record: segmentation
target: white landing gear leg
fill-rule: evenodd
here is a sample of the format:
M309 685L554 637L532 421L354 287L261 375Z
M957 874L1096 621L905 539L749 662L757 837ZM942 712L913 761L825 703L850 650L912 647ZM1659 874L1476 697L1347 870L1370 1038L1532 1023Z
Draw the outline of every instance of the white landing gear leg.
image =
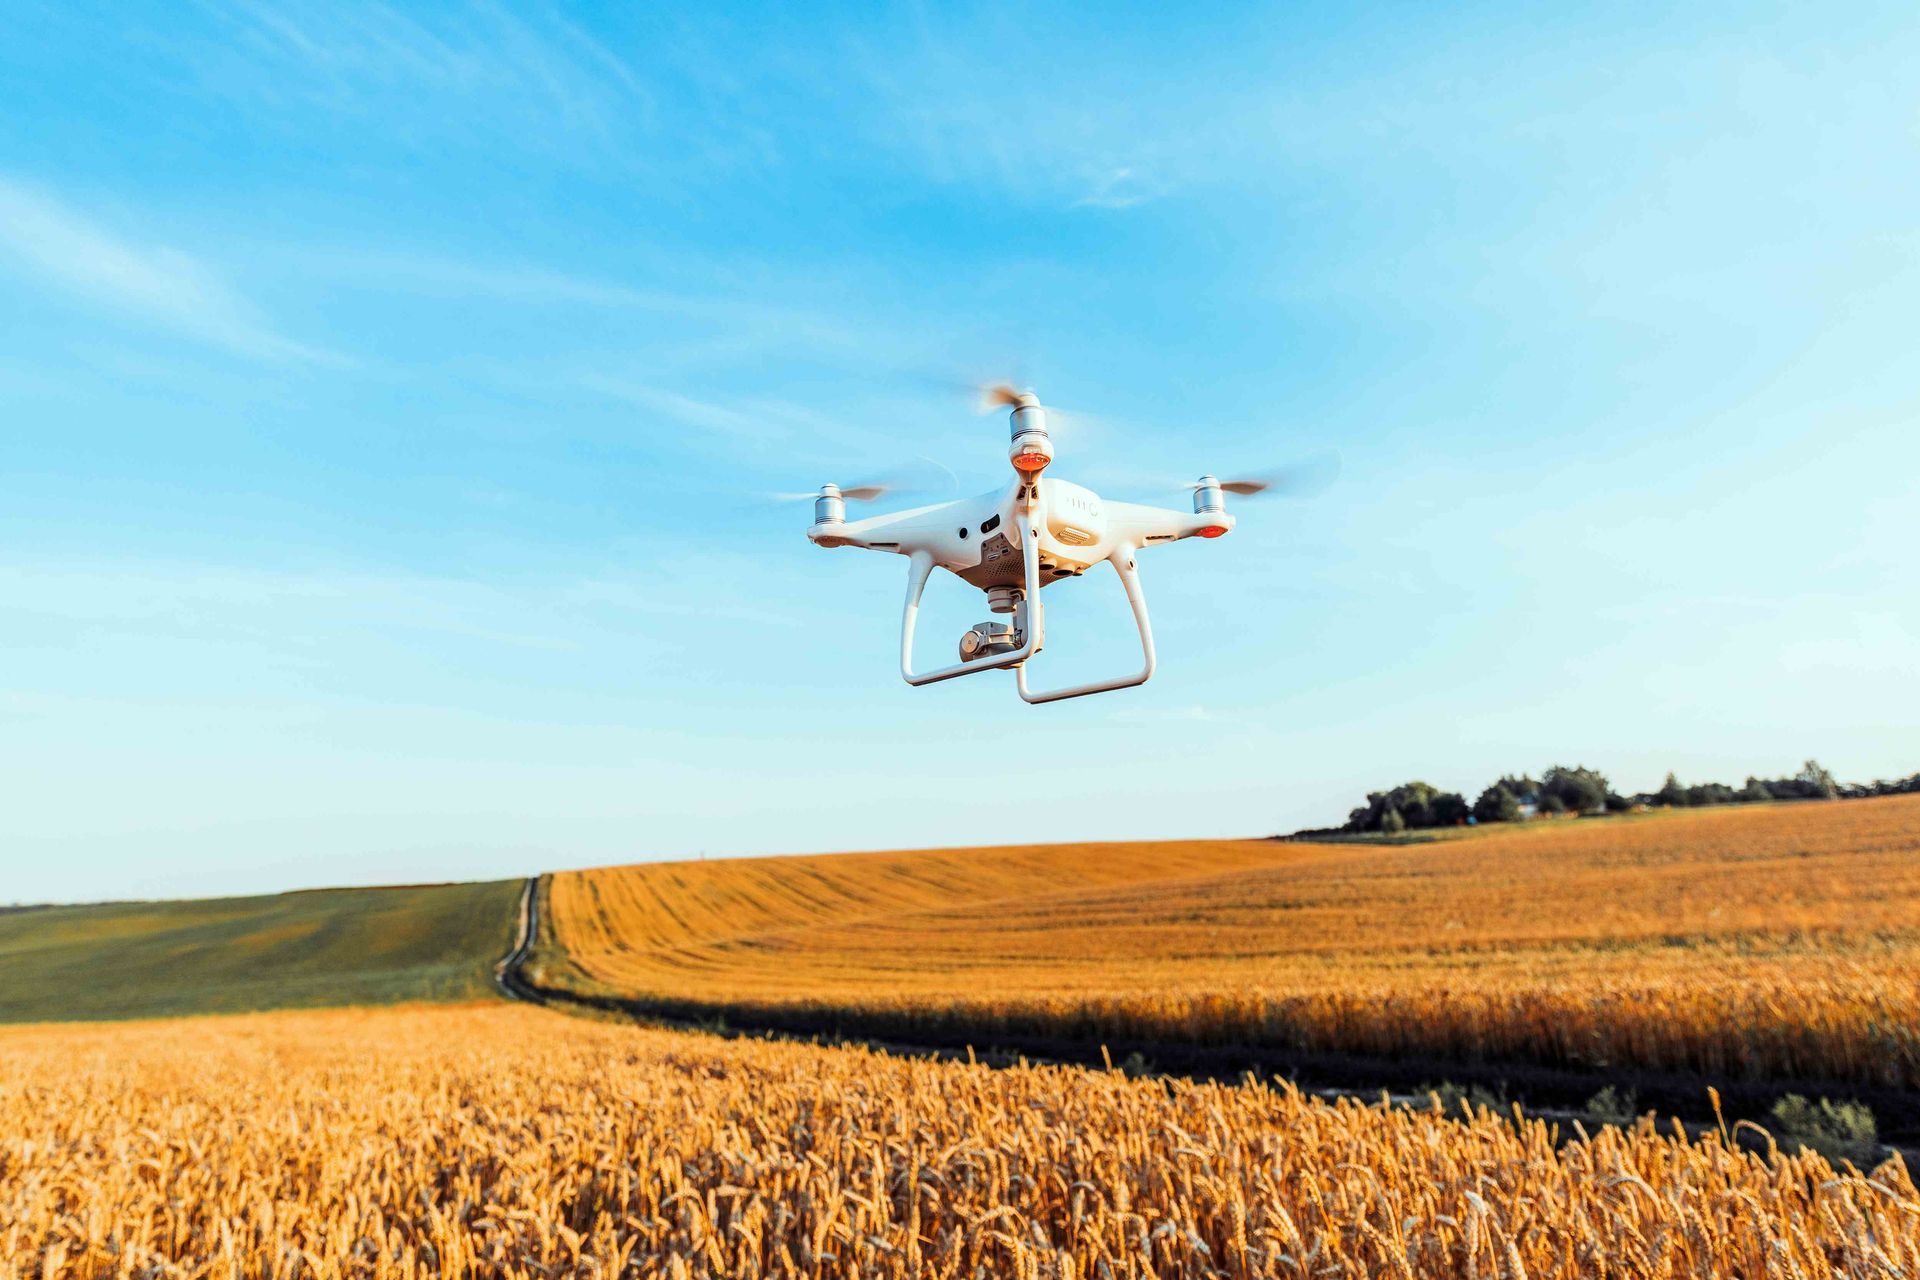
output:
M1026 702L1035 704L1063 700L1143 684L1153 675L1156 663L1155 653L1149 618L1135 563L1135 547L1123 544L1114 551L1109 560L1121 582L1133 611L1142 647L1143 666L1132 675L1037 694L1029 689L1024 664L1016 668L1016 681L1019 694ZM1031 607L1037 606L1037 591L1030 590Z

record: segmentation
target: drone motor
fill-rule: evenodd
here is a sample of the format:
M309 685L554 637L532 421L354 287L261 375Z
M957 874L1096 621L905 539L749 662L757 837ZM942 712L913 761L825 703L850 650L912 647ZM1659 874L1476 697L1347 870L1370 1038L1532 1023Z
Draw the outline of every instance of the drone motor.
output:
M1011 434L1009 460L1018 473L1030 477L1035 476L1053 460L1054 448L1047 426L1045 410L1031 393L1019 393L1014 397L1010 420Z
M845 502L841 491L836 484L824 484L815 500L815 525L843 524L845 520Z

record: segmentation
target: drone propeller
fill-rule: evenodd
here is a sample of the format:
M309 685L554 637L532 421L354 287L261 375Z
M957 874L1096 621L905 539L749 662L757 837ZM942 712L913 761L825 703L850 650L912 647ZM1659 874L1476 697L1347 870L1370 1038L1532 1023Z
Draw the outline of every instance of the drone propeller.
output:
M978 412L985 413L997 408L1017 408L1029 403L1037 403L1037 398L1030 392L1022 392L1006 382L981 386L977 390Z
M1340 461L1337 454L1330 454L1234 479L1219 481L1217 486L1224 492L1244 497L1267 495L1290 496L1312 496L1324 490L1339 475ZM1202 487L1198 482L1189 482L1181 487L1190 491Z
M1272 476L1252 479L1223 481L1218 485L1224 492L1249 497L1259 495L1272 490L1284 490L1278 480ZM1198 482L1190 482L1182 487L1190 490L1201 487Z
M959 480L951 469L931 457L922 455L888 470L880 476L861 484L837 486L840 498L855 502L869 502L891 494L950 492L959 490ZM822 495L818 489L812 491L765 494L770 501L789 502L812 501Z
M896 484L878 483L839 487L840 496L846 500L860 502L872 501L904 487ZM812 501L821 495L818 490L803 492L787 492L768 494L769 499L778 502L789 502Z
M999 409L1015 410L1024 407L1043 407L1046 413L1049 433L1064 443L1081 448L1097 436L1105 436L1113 424L1110 419L1074 408L1063 408L1051 402L1043 404L1033 390L1023 391L1009 382L976 384L976 411L983 414Z

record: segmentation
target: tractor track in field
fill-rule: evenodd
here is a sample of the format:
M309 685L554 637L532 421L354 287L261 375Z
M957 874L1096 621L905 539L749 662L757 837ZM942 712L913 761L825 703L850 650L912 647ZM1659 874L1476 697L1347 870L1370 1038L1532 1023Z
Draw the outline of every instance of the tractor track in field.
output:
M538 933L539 875L528 878L523 886L516 914L515 932L512 948L494 965L494 981L507 997L545 1005L549 1001L525 978L522 971Z
M495 966L495 982L509 998L564 1011L588 1012L732 1038L773 1038L805 1043L858 1045L897 1056L1007 1066L1022 1062L1100 1069L1138 1059L1140 1073L1205 1081L1239 1082L1250 1072L1263 1079L1288 1081L1320 1097L1422 1103L1428 1086L1442 1083L1487 1089L1508 1105L1517 1104L1533 1119L1594 1122L1581 1103L1607 1086L1637 1094L1639 1112L1656 1112L1664 1126L1677 1121L1696 1136L1720 1126L1706 1105L1708 1085L1718 1088L1727 1125L1743 1118L1766 1124L1771 1105L1786 1093L1864 1101L1881 1121L1883 1145L1913 1163L1920 1158L1920 1094L1835 1080L1713 1082L1694 1075L1627 1068L1614 1073L1563 1069L1524 1063L1416 1061L1249 1045L1187 1045L1170 1042L1093 1041L1047 1035L906 1027L884 1015L844 1011L824 1017L816 1013L716 1006L694 1001L618 997L579 992L538 982L524 971L540 930L540 876L532 876L523 887L512 947ZM1739 1135L1744 1145L1758 1146L1750 1133Z

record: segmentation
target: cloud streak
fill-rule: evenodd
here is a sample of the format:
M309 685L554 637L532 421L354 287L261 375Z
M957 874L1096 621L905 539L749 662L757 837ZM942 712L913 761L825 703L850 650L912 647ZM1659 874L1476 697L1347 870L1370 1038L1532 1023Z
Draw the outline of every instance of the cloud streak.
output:
M1087 193L1074 202L1074 206L1115 210L1131 208L1152 199L1152 195L1132 168L1123 166L1111 169L1097 179Z
M0 614L17 648L71 651L80 636L91 646L122 642L190 645L203 655L252 653L255 669L348 666L342 655L418 644L421 637L438 637L437 644L468 642L498 651L641 651L657 655L688 648L679 628L686 620L719 618L760 626L796 626L800 620L768 605L777 571L758 558L689 548L668 564L647 564L638 569L608 561L573 575L486 581L424 571L381 572L352 567L296 568L153 558L13 555L0 558ZM36 691L0 686L0 713L8 698Z
M677 423L743 441L771 441L787 433L769 423L760 415L637 382L626 378L601 374L589 374L580 379L582 387L625 404L660 415Z
M656 109L652 92L627 62L584 29L556 15L523 15L496 5L461 6L438 14L379 3L215 3L208 6L222 34L191 52L199 76L224 91L278 108L292 102L322 103L329 111L371 119L393 116L397 97L437 96L471 105L455 114L464 127L585 140L601 151L648 128ZM415 133L410 141L428 146L428 136Z
M49 196L0 178L0 255L51 289L250 358L279 363L339 364L339 356L294 341L274 331L256 308L203 262L175 248L138 244L117 235Z

